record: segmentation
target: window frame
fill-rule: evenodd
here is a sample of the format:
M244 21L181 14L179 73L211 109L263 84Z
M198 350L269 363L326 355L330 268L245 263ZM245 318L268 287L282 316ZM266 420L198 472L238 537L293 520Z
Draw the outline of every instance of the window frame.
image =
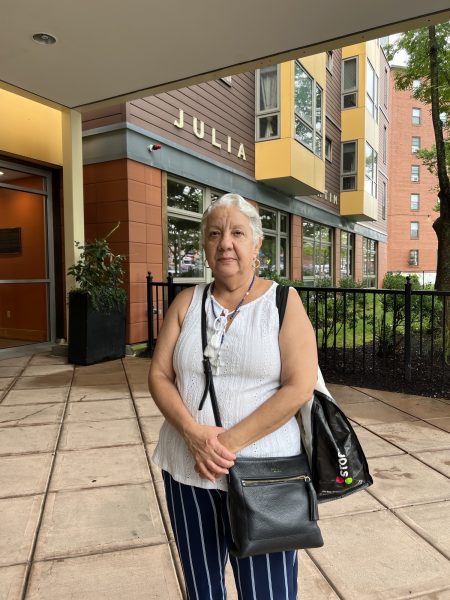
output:
M357 190L358 178L358 140L349 140L347 141L341 142L341 178L341 192L351 192ZM343 165L344 159L344 146L347 144L355 144L355 171L349 171L344 173ZM343 184L343 179L346 177L354 177L355 184L353 188L349 189L344 189Z
M348 277L354 280L355 268L355 234L351 232L340 230L340 278ZM343 248L347 250L346 259L346 265L349 272L344 274L342 269L343 261L342 262L343 251L342 253ZM343 238L343 234L347 235L347 243L344 244L342 238Z
M409 254L408 265L411 266L418 267L419 265L419 258L420 254L419 253L419 249L411 249L409 250ZM415 256L415 258L412 257Z
M296 92L295 81L295 73L294 76L294 84L293 88L294 96L294 139L320 159L323 160L324 148L324 90L301 63L299 60L295 60L294 69L298 68L306 74L311 83L312 96L311 109L311 121L310 123L300 114L297 111L295 99ZM297 133L296 128L298 119L302 125L312 132L312 148L305 144ZM321 105L320 118L320 126L321 124L320 134L317 130L318 119L317 118L317 91L320 90ZM316 146L317 138L320 138L320 154L316 152Z
M258 209L259 213L262 210L276 214L276 229L262 228L264 236L264 239L271 238L275 238L276 242L276 258L275 271L277 275L287 278L289 278L290 270L290 217L289 213L274 208L259 204ZM285 274L280 274L281 241L282 239L286 240ZM287 226L286 228L286 232L281 231L281 220L282 216L286 217Z
M367 99L366 104L366 108L369 113L372 116L376 123L378 123L378 97L379 79L377 74L369 59L367 57L366 64L366 97ZM369 90L368 79L368 74L369 70L371 71L373 76L374 88L373 90ZM371 105L372 109L369 108Z
M312 282L315 286L316 282L328 278L332 281L334 280L334 244L335 240L334 229L327 225L306 219L303 219L302 224L302 235L301 239L302 243L302 249L301 254L302 258L301 263L301 280L306 283ZM329 273L322 277L316 276L316 265L315 260L316 254L316 248L321 251L322 247L330 248L329 255L330 259L329 266ZM303 260L304 256L304 252L305 240L312 242L312 246L313 250L312 255L312 265L313 275L304 277L304 264ZM318 227L319 229L319 234L321 228L326 228L330 234L330 242L323 242L321 235L317 236L315 232ZM306 223L313 225L314 233L312 238L304 235L304 227Z
M410 179L412 183L420 183L420 165L411 165L410 175ZM415 171L413 170L417 169L417 179L415 174L414 176Z
M272 108L264 110L260 110L260 75L261 69L256 70L255 84L256 88L255 99L255 141L268 141L281 138L281 110L280 87L280 65L276 64L276 70L277 74L276 78L277 84L277 109ZM259 137L259 122L261 118L264 118L276 115L278 124L278 133L276 136L264 137ZM275 65L270 65L268 66L272 67Z
M384 179L382 182L381 191L381 212L382 220L386 220L387 195L387 183Z
M342 60L341 86L341 110L348 110L353 109L358 107L359 81L359 56L354 56ZM354 88L344 89L344 84L345 64L354 60L356 65L355 69L356 73L356 84ZM355 93L355 105L346 107L344 105L344 98L350 95Z
M411 152L412 154L416 154L421 148L421 137L419 136L411 136ZM416 147L413 142L414 140L418 140L418 146Z
M332 163L333 153L333 143L332 139L327 136L325 136L325 141L324 150L325 158L328 162ZM327 145L329 148L329 152L327 152ZM329 144L326 143L329 142Z
M378 272L378 245L377 241L370 238L364 236L362 240L362 277L363 287L370 288L377 288ZM367 274L367 265L373 261L368 260L366 259L374 256L375 274ZM373 285L364 285L370 282L373 278ZM370 244L370 248L366 247Z
M410 221L410 239L416 240L420 239L420 222L418 221ZM413 228L413 225L417 225L417 228Z
M415 212L420 210L420 193L411 193L410 196L410 210ZM413 206L413 196L416 196L417 198L417 206L415 209Z
M364 183L364 190L377 200L378 186L378 154L372 146L366 141L365 144L365 160ZM369 148L371 152L371 177L368 177L367 166L367 149ZM367 185L370 180L370 192L367 188Z
M182 218L198 224L199 228L200 252L203 256L202 242L201 237L201 222L203 213L212 203L212 195L222 195L224 192L218 190L193 181L167 173L167 178L166 195L165 199L167 215L166 230L167 234L166 239L167 246L164 250L166 258L163 262L166 261L167 271L169 273L169 239L168 230L169 220L171 217L178 218ZM202 190L202 200L203 206L201 211L197 212L191 211L169 206L169 181L184 185L190 186ZM177 283L199 283L211 280L212 276L210 268L206 265L203 259L203 276L188 277L184 277L174 274L173 281Z
M333 73L334 61L334 52L333 50L329 50L327 51L326 52L326 67L328 71L332 74Z
M421 108L419 107L412 107L411 112L411 122L413 126L420 126L421 124ZM414 111L418 111L417 115Z

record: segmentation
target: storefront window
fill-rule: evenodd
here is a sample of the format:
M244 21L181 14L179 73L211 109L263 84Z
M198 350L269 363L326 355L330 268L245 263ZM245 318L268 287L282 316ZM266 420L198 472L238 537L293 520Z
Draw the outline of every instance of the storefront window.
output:
M354 278L354 234L349 233L341 230L341 245L340 252L341 272L341 278L348 277Z
M363 287L376 287L377 283L377 242L367 238L363 238Z
M303 225L302 271L302 278L305 282L312 283L332 277L332 231L329 227L304 220Z
M289 262L288 257L289 246L288 227L288 215L275 210L260 207L259 211L261 218L264 236L259 255L261 263L260 268L260 272L263 276L268 273L276 273L283 277L288 277L288 266Z
M198 186L190 182L168 178L167 187L168 229L168 272L172 273L175 278L205 279L205 267L203 256L201 234L201 217L206 207L221 196L221 192Z

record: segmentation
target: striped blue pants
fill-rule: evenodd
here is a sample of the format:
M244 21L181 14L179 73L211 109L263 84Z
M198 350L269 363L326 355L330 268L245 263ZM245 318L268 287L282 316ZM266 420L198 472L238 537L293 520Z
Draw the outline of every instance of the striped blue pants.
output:
M167 472L163 471L167 503L172 526L184 574L188 600L226 600L225 579L225 569L231 537L226 497L226 492L219 490L211 490L185 485L175 481ZM238 559L230 555L239 600L295 600L297 596L297 580L298 564L296 551L288 551Z

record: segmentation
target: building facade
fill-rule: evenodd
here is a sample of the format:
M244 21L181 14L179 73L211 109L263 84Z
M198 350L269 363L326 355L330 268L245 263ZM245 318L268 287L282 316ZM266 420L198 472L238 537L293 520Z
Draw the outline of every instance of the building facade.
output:
M45 217L41 271L24 271L19 282L11 283L13 267L20 261L27 263L25 239L29 237L26 228L8 207L11 218L5 222L2 244L19 251L0 254L0 334L12 345L14 339L32 341L65 337L66 271L75 241L105 236L121 222L109 239L114 252L127 255L128 343L145 341L147 334L146 274L151 271L155 280L164 280L169 272L182 281L198 282L212 279L201 249L200 222L204 209L224 192L237 192L259 207L265 235L260 257L262 273L274 273L312 285L324 280L336 285L347 277L372 287L382 283L387 261L386 204L389 154L386 150L389 125L389 103L384 103L390 70L377 40L290 62L106 108L83 115L84 204L77 203L77 149L70 145L69 129L60 123L74 116L57 115L57 122L48 126L61 146L54 158L0 138L0 168L9 180L0 181L0 195L26 193L41 197L41 212ZM23 314L15 328L3 326L10 314L18 315L7 286L41 285L41 323L28 325ZM16 229L21 229L23 246L18 246ZM17 194L7 207L21 203ZM78 237L80 217L85 229Z
M417 274L422 283L434 283L436 274L437 254L437 238L432 225L438 214L435 210L437 201L437 177L428 171L416 154L420 148L431 148L434 144L434 134L430 111L430 107L414 99L410 92L396 90L392 76L390 96L392 124L389 148L391 156L396 157L390 164L390 183L388 209L389 236L388 271L410 274ZM421 85L418 80L414 85Z

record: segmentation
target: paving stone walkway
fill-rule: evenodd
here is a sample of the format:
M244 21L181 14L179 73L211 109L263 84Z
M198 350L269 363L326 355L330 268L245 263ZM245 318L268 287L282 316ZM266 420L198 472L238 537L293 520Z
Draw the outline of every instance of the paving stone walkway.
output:
M161 475L149 460L158 437L162 419L147 390L148 359L130 358L87 367L68 366L64 358L44 353L0 360L0 600L141 600L182 598L180 571L164 503ZM368 457L375 484L370 489L340 501L321 505L320 514L325 547L301 553L299 582L300 600L400 600L409 599L450 600L450 401L340 386L329 386L353 423ZM237 598L229 572L229 600Z

